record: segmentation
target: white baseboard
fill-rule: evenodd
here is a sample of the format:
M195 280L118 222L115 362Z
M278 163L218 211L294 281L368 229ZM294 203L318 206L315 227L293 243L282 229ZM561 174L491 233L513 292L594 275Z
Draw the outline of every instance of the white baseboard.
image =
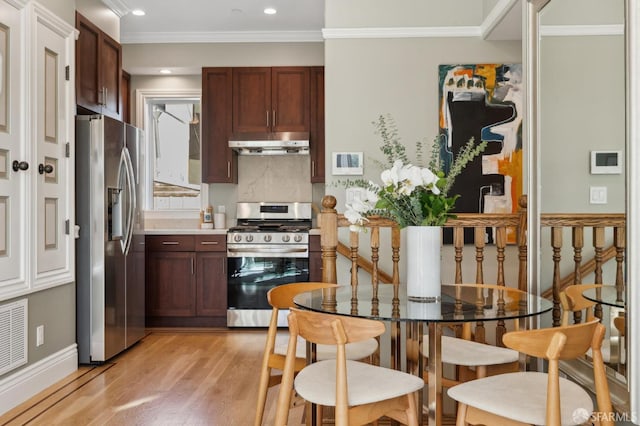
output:
M77 345L74 344L53 354L46 358L16 372L16 373L0 380L0 416L78 369L78 360Z

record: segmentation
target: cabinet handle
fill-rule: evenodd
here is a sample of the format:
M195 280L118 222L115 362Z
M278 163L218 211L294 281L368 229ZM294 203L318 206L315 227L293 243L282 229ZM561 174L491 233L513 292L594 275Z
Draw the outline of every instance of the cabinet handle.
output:
M191 259L191 272L193 276L195 273L195 262L193 256Z
M312 177L315 177L316 176L315 169L315 162L313 159L311 162L311 169Z
M228 178L231 178L231 163L229 160L227 163L227 174Z
M276 110L273 110L273 118L272 116L273 122L273 126L275 129L276 123Z
M47 165L41 163L38 167L39 174L43 174L45 173L49 174L49 173L53 172L53 166L49 164L45 164Z
M162 245L178 245L181 243L174 241L164 241L163 240Z
M103 90L104 91L103 98L103 106L107 106L107 103L108 91L107 87L104 87Z
M14 160L12 164L12 167L15 172L21 171L19 170L26 171L29 167L29 166L28 162Z
M205 241L201 242L201 245L218 245L218 242L214 241Z
M269 110L267 110L266 113L266 126L269 127L270 125L269 114Z

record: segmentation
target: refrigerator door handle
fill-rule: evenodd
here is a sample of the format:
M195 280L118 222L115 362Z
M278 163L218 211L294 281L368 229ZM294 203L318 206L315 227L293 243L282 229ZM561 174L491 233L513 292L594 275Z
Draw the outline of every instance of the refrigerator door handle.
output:
M136 197L135 178L133 166L128 149L124 148L122 156L125 169L124 177L126 188L126 193L128 198L125 227L124 232L123 251L125 255L128 254L130 248L133 235L134 216L136 209L137 200Z

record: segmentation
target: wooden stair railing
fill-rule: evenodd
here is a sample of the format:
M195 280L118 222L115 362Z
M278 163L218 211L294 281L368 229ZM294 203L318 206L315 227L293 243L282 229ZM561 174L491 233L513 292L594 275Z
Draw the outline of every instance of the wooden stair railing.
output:
M614 258L616 263L615 282L620 298L624 292L624 276L626 221L624 214L612 213L593 214L587 213L556 214L543 212L540 219L542 232L549 228L553 265L550 288L542 293L543 297L554 300L553 325L559 325L561 318L559 294L567 285L582 283L583 277L591 273L595 274L594 283L603 284L603 265ZM485 283L485 230L490 227L495 229L494 243L497 253L495 261L496 278L490 281L500 285L516 286L521 290L527 291L527 203L526 195L519 200L519 213L494 214L458 213L456 218L448 221L444 227L452 229L455 272L453 283L465 283L462 274L464 239L464 229L473 228L475 252L475 278L466 282ZM336 254L341 253L352 262L351 275L357 279L357 272L361 268L371 274L373 283L397 283L398 253L394 252L393 273L389 274L381 270L378 264L379 234L377 230L370 235L377 246L370 262L360 255L358 249L358 232L350 232L349 246L338 241L338 228L351 225L347 219L335 210L336 202L334 196L324 196L319 221L321 228L324 224L335 231L321 232L321 244L323 268L323 281L336 283ZM506 260L507 236L509 232L516 234L518 283L505 283L504 268ZM573 256L573 272L561 278L563 235L564 229L571 229ZM592 228L594 257L586 261L581 258L585 244L585 228ZM393 222L380 217L371 219L372 229L388 226ZM484 332L481 324L477 324L476 340L482 341ZM503 324L498 323L497 339L504 332ZM612 229L612 237L606 237L607 229ZM608 240L613 240L613 244L606 246ZM597 308L596 314L601 314L601 307ZM399 230L396 243L399 249Z
M594 284L603 284L603 264L614 257L616 262L615 281L618 297L622 298L625 285L624 275L626 226L626 214L593 214L587 213L561 214L543 213L540 218L542 233L545 228L549 228L553 263L552 286L544 295L551 295L554 304L553 313L553 326L561 325L561 310L559 294L567 285L583 283L583 276L590 273L594 273ZM571 228L571 243L573 250L573 272L569 278L561 279L563 232L566 228ZM594 257L587 262L583 262L582 253L585 246L585 228L592 228L592 247L594 251ZM606 248L607 241L606 230L611 229L610 239L614 241L611 247ZM602 307L597 304L595 312L596 316L602 318Z

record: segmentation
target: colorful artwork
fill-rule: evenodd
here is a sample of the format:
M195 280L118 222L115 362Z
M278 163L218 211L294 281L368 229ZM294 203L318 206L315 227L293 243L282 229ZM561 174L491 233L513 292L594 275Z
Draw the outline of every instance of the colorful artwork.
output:
M471 137L476 141L487 140L488 145L483 154L465 168L454 184L451 193L461 195L456 204L456 212L516 212L523 186L522 165L522 119L523 103L522 64L469 64L465 65L439 65L439 95L440 107L439 122L442 157L451 162ZM515 242L514 232L508 236L509 242Z

